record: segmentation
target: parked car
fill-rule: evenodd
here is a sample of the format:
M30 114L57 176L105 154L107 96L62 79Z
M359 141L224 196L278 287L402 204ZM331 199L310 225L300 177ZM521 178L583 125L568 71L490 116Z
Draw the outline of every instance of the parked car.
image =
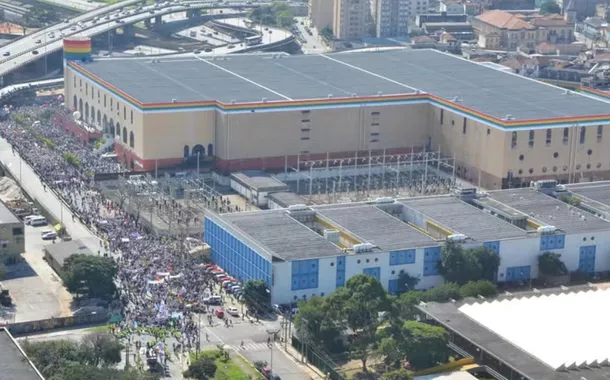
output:
M3 53L3 56L7 57L5 56L10 56L10 52L8 51L7 51Z
M239 317L239 312L237 308L233 307L230 307L226 309L227 314L228 314L235 317Z
M203 301L205 304L212 305L220 305L222 300L220 296L216 295L212 295L214 296L207 297L203 299Z
M43 240L54 240L57 238L57 234L56 232L51 230L46 230L48 231L42 231L41 235Z
M221 309L217 309L215 312L215 314L217 317L221 319L224 318L224 311L221 307Z

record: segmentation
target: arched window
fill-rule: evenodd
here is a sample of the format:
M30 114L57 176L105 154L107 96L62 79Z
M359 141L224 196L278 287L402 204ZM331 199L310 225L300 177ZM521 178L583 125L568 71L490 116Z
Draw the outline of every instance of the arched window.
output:
M191 155L194 157L199 157L200 160L204 158L205 156L205 148L201 145L198 144L193 147Z
M188 145L185 145L183 151L183 156L185 160L188 159L190 151L190 149Z
M97 115L97 123L100 125L102 125L101 113L99 109L98 108Z
M90 113L92 121L95 121L95 117L96 115L94 106L92 104L91 109L91 115Z
M78 100L76 95L74 95L73 100L73 110L76 111L78 107Z
M130 114L131 124L133 124L133 110L130 110Z
M82 99L83 98L79 99L79 111L81 116L80 119L82 119L83 115L83 103Z
M88 102L85 102L85 116L84 114L85 120L87 120L89 119L89 107Z
M120 123L117 122L116 125L116 135L119 136L121 135L121 130ZM111 121L112 123L112 118Z
M123 132L122 130L123 136L123 143L126 144L127 144L127 132L126 127L123 127Z
M213 144L208 144L208 156L213 156Z
M134 134L132 130L130 133L129 144L131 148L134 148Z

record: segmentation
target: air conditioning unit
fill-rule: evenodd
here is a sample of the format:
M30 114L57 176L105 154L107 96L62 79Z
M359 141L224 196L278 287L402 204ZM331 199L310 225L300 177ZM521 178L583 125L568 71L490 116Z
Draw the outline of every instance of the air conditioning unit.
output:
M391 197L378 197L380 198L376 198L375 201L376 204L386 204L393 203L396 201Z
M557 228L554 226L542 226L537 228L537 232L540 234L552 234L552 233L556 232Z
M294 204L296 205L291 205L288 207L288 211L292 212L305 211L309 210L310 208L307 206L303 204Z
M462 242L466 240L467 238L468 237L464 234L452 234L447 237L447 240L451 241Z
M354 253L361 253L372 252L373 248L375 247L373 244L369 243L360 243L362 244L357 244L353 245L352 250L353 248Z

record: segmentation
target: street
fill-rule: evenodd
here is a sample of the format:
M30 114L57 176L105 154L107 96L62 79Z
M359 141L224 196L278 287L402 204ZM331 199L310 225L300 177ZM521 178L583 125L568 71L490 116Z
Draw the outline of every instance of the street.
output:
M203 314L201 320L201 343L202 349L222 344L236 351L250 361L263 360L271 363L271 350L267 347L268 329L279 330L279 322L266 322L252 323L239 317L225 316L233 321L232 327L227 327L214 315L212 327ZM95 236L76 219L72 221L72 214L63 203L49 190L44 188L40 180L29 165L21 160L19 156L13 153L10 145L4 139L0 139L0 161L22 185L34 199L58 220L60 220L74 240L79 239L93 252L98 252L100 239ZM48 227L36 228L27 226L26 235L27 255L32 255L30 265L40 276L26 277L40 280L40 284L34 287L35 294L25 293L23 297L19 296L17 309L24 308L28 311L27 319L39 319L54 316L63 315L62 306L66 303L58 301L66 296L65 289L51 286L52 281L61 286L61 281L48 265L41 259L43 242L40 236L40 230ZM285 380L300 380L310 378L305 371L282 351L274 347L273 354L273 370ZM77 329L63 332L38 335L30 339L59 339L64 336L78 336L85 333ZM167 361L173 378L180 378L186 361L183 355L180 360ZM130 351L135 353L135 340L152 340L152 337L133 336ZM236 306L241 312L241 306L227 297L228 306ZM176 341L170 337L167 342L169 348ZM24 285L24 291L28 291L29 285ZM205 339L207 332L209 341ZM240 348L243 340L244 347Z

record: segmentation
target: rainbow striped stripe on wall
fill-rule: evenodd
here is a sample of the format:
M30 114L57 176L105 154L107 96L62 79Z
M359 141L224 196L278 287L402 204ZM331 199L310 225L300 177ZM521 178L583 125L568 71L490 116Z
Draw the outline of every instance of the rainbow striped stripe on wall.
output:
M64 59L70 61L91 61L91 57L92 47L90 38L84 37L73 37L75 38L64 39L63 42Z

